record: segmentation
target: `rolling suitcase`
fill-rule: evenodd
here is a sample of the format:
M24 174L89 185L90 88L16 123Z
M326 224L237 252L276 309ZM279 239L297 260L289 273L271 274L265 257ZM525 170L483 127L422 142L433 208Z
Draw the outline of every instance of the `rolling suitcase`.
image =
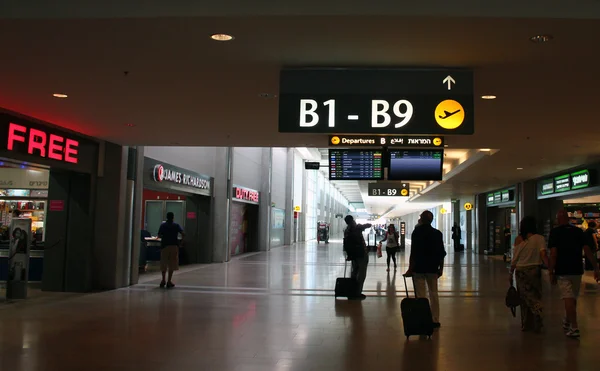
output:
M403 274L406 292L406 298L401 301L401 310L405 335L409 340L410 336L417 335L426 336L430 339L434 332L434 325L429 300L426 298L417 298L415 293L415 298L410 298L409 295L407 285L406 278Z
M345 297L349 298L357 295L358 291L358 284L356 280L350 277L346 277L347 265L348 261L346 261L345 266L344 273L344 277L336 279L335 292L335 298L341 297Z

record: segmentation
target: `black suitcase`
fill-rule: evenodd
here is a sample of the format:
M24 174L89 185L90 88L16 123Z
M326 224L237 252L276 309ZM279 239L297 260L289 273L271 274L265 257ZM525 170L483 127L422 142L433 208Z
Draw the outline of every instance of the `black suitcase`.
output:
M358 284L356 280L350 277L346 277L347 266L347 262L346 260L344 272L344 277L336 279L335 292L335 298L341 297L345 297L350 298L358 294Z
M405 335L408 340L410 336L416 335L431 337L434 332L434 324L430 305L428 298L417 298L415 289L415 298L410 298L408 292L406 278L403 274L407 297L401 301L401 310Z

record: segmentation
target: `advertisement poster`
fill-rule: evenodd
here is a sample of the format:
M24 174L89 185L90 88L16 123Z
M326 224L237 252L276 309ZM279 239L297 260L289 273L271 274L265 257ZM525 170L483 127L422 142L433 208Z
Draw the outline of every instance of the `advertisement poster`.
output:
M25 299L27 295L28 267L29 263L29 248L31 241L32 220L28 219L16 218L11 221L10 232L9 259L9 270L8 274L6 295L7 299Z
M272 229L284 229L285 227L285 211L281 209L276 208L272 208L271 214Z
M230 225L230 248L231 256L239 255L245 252L246 248L246 214L246 205L234 202L231 204Z

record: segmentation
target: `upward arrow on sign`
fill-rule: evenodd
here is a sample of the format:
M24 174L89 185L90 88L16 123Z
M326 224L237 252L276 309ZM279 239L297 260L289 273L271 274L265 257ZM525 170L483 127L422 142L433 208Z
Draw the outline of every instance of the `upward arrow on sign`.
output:
M444 84L447 84L448 88L448 90L451 90L452 88L452 84L454 84L457 82L451 77L453 76L448 75L443 81Z

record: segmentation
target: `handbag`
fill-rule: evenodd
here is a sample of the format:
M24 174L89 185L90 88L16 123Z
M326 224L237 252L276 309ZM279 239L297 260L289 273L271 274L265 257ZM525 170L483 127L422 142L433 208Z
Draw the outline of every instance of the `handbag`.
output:
M382 245L380 242L377 247L377 257L380 258L382 257Z
M510 309L513 316L514 317L516 317L516 308L521 305L520 304L521 301L518 292L516 288L511 284L508 290L506 295L505 302L506 306Z

